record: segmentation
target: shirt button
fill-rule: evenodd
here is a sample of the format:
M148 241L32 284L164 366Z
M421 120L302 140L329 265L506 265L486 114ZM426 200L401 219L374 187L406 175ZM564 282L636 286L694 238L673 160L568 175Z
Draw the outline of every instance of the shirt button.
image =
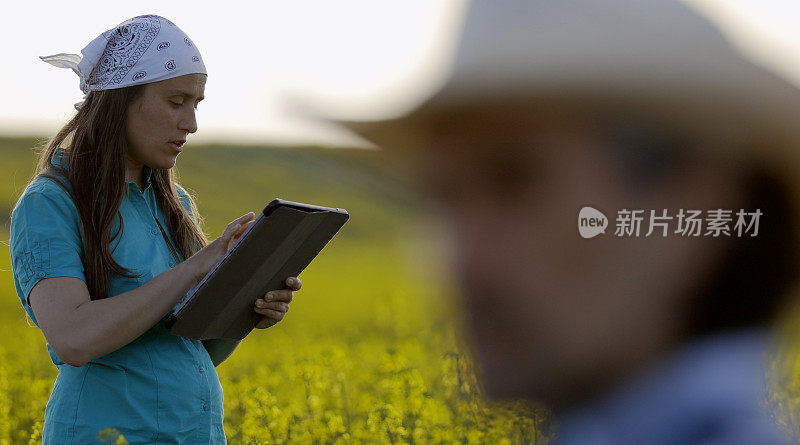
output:
M151 234L153 235L157 235L158 234L158 230L156 228L152 228L151 230Z
M199 366L198 370L200 371L198 372L204 372L204 368L203 366Z
M46 273L45 271L38 271L36 275L38 278L42 278L45 277Z
M204 403L202 406L203 411L207 411L209 410L209 406L208 405Z

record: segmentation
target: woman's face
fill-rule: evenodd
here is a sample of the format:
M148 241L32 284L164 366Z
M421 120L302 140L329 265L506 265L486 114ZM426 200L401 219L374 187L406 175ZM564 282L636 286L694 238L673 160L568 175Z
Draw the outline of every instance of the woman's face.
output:
M204 97L204 88L207 76L203 74L189 74L165 80L146 84L141 94L128 105L126 121L127 159L128 172L137 179L144 165L157 169L167 169L173 167L185 141L189 133L193 133L198 129L195 114L197 105Z

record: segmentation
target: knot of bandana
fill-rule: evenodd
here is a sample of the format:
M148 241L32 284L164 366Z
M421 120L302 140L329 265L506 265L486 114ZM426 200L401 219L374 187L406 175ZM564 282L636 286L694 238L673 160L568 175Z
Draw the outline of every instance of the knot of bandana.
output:
M172 22L157 15L142 15L127 20L104 32L89 43L81 52L83 57L77 54L60 53L48 56L40 56L41 60L60 68L69 68L78 75L80 80L79 87L84 93L83 101L76 103L75 108L79 110L91 91L120 88L163 80L187 74L199 73L208 74L199 52L189 37Z

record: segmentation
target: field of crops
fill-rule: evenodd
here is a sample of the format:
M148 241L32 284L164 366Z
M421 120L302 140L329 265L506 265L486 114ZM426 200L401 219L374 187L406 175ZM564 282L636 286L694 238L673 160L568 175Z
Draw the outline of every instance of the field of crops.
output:
M224 391L225 427L230 444L304 443L545 443L548 417L542 408L516 403L490 405L482 401L469 356L457 333L457 308L450 281L437 256L435 226L411 208L417 197L375 151L205 146L189 146L178 158L179 183L196 196L210 240L219 235L228 222L249 211L259 212L274 197L348 209L352 219L300 277L303 283L284 321L271 328L252 333L218 370ZM0 256L0 444L39 443L45 405L57 373L46 352L44 336L27 318L15 292L7 245ZM0 139L1 178L0 185L0 235L7 244L9 213L33 170L35 158L32 139ZM115 442L115 432L105 433L105 440Z

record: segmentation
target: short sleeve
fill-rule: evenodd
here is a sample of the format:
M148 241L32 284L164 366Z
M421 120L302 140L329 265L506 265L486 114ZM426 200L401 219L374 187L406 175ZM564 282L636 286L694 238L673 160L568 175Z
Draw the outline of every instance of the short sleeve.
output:
M197 223L197 218L192 212L190 199L187 192L182 188L179 184L175 183L176 189L180 200L182 205L192 218Z
M18 295L24 308L33 321L38 325L29 304L28 298L32 289L41 279L55 277L74 277L86 280L85 275L83 245L81 239L80 222L77 210L66 191L48 180L41 180L28 187L18 201L11 215L9 246L13 276Z

